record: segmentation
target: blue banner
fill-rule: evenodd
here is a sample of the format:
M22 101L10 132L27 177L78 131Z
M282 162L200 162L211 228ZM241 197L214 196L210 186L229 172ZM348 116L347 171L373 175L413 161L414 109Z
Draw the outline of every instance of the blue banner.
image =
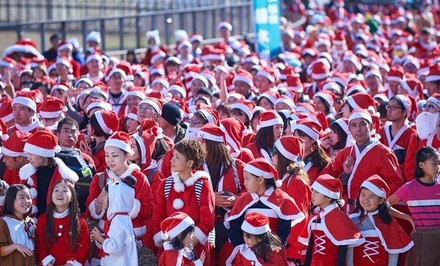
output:
M279 47L281 42L280 27L280 4L279 0L254 0L253 5L255 26L256 42L256 50L259 54L261 58L270 59L270 52L275 49Z

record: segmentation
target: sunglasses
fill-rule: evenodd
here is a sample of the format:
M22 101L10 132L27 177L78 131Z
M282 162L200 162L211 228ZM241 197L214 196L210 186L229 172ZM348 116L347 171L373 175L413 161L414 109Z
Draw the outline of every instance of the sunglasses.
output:
M424 104L423 106L423 110L424 109L428 110L436 108L437 106L433 104Z

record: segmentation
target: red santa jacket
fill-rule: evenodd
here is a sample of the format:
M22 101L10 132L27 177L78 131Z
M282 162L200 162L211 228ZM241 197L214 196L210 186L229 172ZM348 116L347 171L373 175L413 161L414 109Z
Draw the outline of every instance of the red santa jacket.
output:
M20 183L19 170L19 169L10 170L9 168L5 167L5 170L4 175L2 179L9 185L19 184Z
M436 134L429 135L427 139L419 139L418 135L414 133L410 139L409 144L407 150L404 166L404 167L406 182L410 181L414 178L415 168L415 156L417 151L421 148L425 146L430 146L439 151L440 147L440 140L438 139Z
M372 175L377 174L385 180L389 186L392 194L401 186L403 185L403 180L397 159L394 152L375 139L372 139L372 141L361 153L357 145L357 144L347 147L341 150L336 157L333 166L332 177L340 178L343 172L343 164L348 156L351 156L355 161L353 169L349 177L344 193L348 199L353 200L357 197L362 182ZM348 210L351 206L347 206Z
M209 174L203 171L197 171L188 179L183 183L178 174L174 173L170 176L162 181L157 190L154 199L153 228L155 245L160 247L162 240L160 236L160 223L176 211L184 212L194 220L195 224L194 236L198 239L201 245L205 245L208 239L208 235L214 227L215 210L214 199L214 194L209 177Z
M271 162L271 156L268 152L263 149L258 147L255 142L253 142L249 144L245 147L247 148L251 151L254 158L264 158L268 161Z
M37 197L46 197L47 203L51 202L51 192L56 182L62 179L68 180L75 183L79 179L76 173L67 167L61 159L55 157L56 168L50 182L47 195L38 195L39 190L38 189L37 178L36 174L38 170L29 163L22 167L19 171L20 183L25 184L29 186L32 199L32 214L34 215L38 213L38 209L36 203Z
M74 265L85 264L88 256L90 243L88 226L86 221L82 217L78 217L79 229L78 248L73 250L70 246L69 239L71 232L70 219L69 212L67 211L61 214L54 213L53 224L54 222L55 243L52 245L46 242L46 222L48 213L41 215L38 220L36 228L35 248L38 265L46 265L54 259L55 259L54 265L65 265L66 263L70 263Z
M105 145L105 141L100 143L96 146L94 153L91 157L93 161L95 166L96 172L104 172L106 168L105 155L104 147Z
M160 255L158 263L158 266L168 266L172 265L185 266L203 266L202 262L198 259L194 261L190 259L186 255L186 254L185 250L174 250L171 243L164 243L164 252Z
M378 211L367 213L366 218L374 225L374 230L360 231L366 240L363 244L354 248L353 255L353 259L354 265L371 265L371 261L378 263L382 262L382 265L388 265L388 254L397 254L406 252L413 246L413 242L411 240L394 218L393 218L390 224L385 224L379 216L378 218ZM354 213L349 216L356 224L359 220L360 213ZM360 221L364 220L362 217Z
M240 266L282 266L286 266L288 265L285 254L283 249L273 250L269 255L268 261L265 261L261 258L257 257L253 250L248 246L245 243L234 248L233 252L227 260L225 265Z
M152 211L153 207L152 202L152 193L146 176L141 172L139 167L135 164L130 164L125 172L119 176L118 176L112 171L108 169L104 172L104 184L106 184L112 179L122 179L130 175L136 178L134 207L133 207L129 214L132 219L135 236L140 237L144 235L147 231L145 223L152 215ZM88 215L93 219L99 220L99 226L102 231L106 219L105 210L102 210L100 214L96 214L95 202L102 190L99 183L100 176L103 173L98 173L93 177L89 191L89 197L87 198L86 205L89 211Z

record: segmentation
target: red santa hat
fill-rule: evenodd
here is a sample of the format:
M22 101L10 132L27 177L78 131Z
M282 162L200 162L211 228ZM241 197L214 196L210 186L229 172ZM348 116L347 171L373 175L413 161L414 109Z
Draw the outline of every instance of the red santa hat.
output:
M143 131L141 136L138 132L130 136L135 140L139 147L139 151L142 165L147 165L151 163L151 156L154 150L154 149L156 142L156 136L150 132L151 128L147 131ZM157 126L156 127L156 128L161 131L159 132L162 133L162 129Z
M61 148L58 144L58 139L52 132L48 131L37 131L28 137L26 144L24 146L23 151L32 154L44 157L54 157L56 152L60 152Z
M198 133L198 137L205 140L210 140L216 142L225 143L225 134L221 129L220 127L212 123L207 123L201 127Z
M24 92L18 91L12 103L12 107L16 104L20 104L29 108L35 112L37 111L37 106L35 100L35 94L29 91L22 91Z
M292 161L297 161L302 160L302 159L304 155L304 148L305 142L300 138L293 136L283 136L278 140L276 141L274 145L278 152L280 153L286 158Z
M367 121L371 124L373 123L372 117L370 113L367 110L363 109L357 109L359 110L354 110L350 116L348 120L349 120L349 125L353 119L361 118Z
M314 63L313 64L311 67L311 76L313 80L323 80L329 77L330 70L326 64L320 61L318 61Z
M141 99L142 100L146 98L145 91L146 90L142 87L136 87L134 86L129 88L127 94L126 92L126 96L135 96Z
M367 72L365 76L365 78L367 78L371 76L376 76L380 81L381 83L382 81L382 76L379 70L374 68L373 68Z
M133 107L130 111L127 116L128 119L132 119L133 120L138 121L137 112L137 107Z
M99 64L100 63L103 61L102 56L98 51L92 51L94 52L89 55L88 55L86 59L86 63L88 63L93 60L97 60Z
M255 65L258 65L260 61L257 54L255 53L250 53L250 54L245 56L242 60L243 63L251 63Z
M69 42L66 40L62 40L64 41L61 41L57 49L58 52L62 50L67 49L70 51L74 50L73 49L73 45Z
M355 109L376 110L376 107L374 99L368 94L366 94L358 93L347 97L346 102L354 109Z
M252 74L247 71L243 69L242 69L237 72L235 78L234 76L233 83L234 83L237 81L241 81L247 84L251 87L254 87Z
M5 155L12 157L19 157L17 156L27 157L27 155L25 151L24 152L24 147L28 139L28 137L32 134L28 133L19 131L14 131L9 137L8 139L3 141L2 152Z
M434 65L429 67L429 71L425 79L425 82L432 82L440 80L440 64L436 64Z
M268 217L260 213L256 212L251 212L247 213L241 226L241 229L245 232L252 235L261 235L270 232L269 219Z
M296 107L294 101L290 98L284 96L279 98L274 102L274 106L275 106L279 103L283 103L287 105L290 109L290 110L294 111Z
M420 69L420 63L419 59L413 56L409 55L409 57L408 55L403 63L403 67L404 67L409 64L413 64L417 69Z
M5 56L0 62L0 66L2 66L8 68L14 68L17 64L17 62L13 59L7 56Z
M89 114L91 110L95 108L99 108L103 110L110 111L112 110L112 105L107 102L102 102L101 100L97 99L92 99L92 101L87 106L85 111L87 115L88 114Z
M173 63L181 66L182 62L179 58L174 56L170 56L165 60L165 64ZM181 42L178 47L179 52L184 47L191 47L191 44L189 42L185 41L186 42Z
M93 114L92 118L94 115L99 125L104 132L104 133L108 134L112 134L118 130L119 126L119 119L116 113L112 111L102 110L103 111L98 111Z
M163 78L157 78L155 79L154 79L151 85L152 86L154 86L156 84L162 84L167 90L169 87L169 81L168 83L167 79Z
M161 236L162 240L168 240L168 241L173 239L180 235L181 233L189 227L195 224L191 217L186 214L187 213L181 212L174 212L173 214L161 222L160 226L161 230Z
M302 93L303 91L303 85L301 82L300 75L298 74L294 74L292 75L288 75L286 76L286 80L287 88L291 88L292 89L296 92L298 93Z
M267 67L261 67L258 71L256 75L258 76L262 76L267 78L271 83L274 83L276 79L275 73L275 69L271 67L265 66Z
M162 112L162 103L158 100L154 98L148 97L144 99L138 104L138 107L143 104L146 104L150 106L160 115Z
M65 92L69 89L68 85L65 83L60 83L56 84L52 87L51 91L51 95L55 90L61 90L59 91Z
M45 118L58 118L63 112L67 112L67 109L64 103L64 101L58 98L50 96L48 96L43 102L40 106L39 111L39 113L40 117Z
M177 85L176 84L171 86L170 86L168 90L168 92L176 91L180 93L184 99L185 97L186 99L186 90L183 86Z
M203 104L204 105L199 105L199 103L196 107L197 111L210 123L217 125L219 124L219 116L218 111L207 106ZM203 108L201 107L204 106Z
M342 45L346 44L345 32L340 30L335 32L335 35L333 39L333 44L338 45Z
M382 198L388 198L386 197L390 195L390 189L386 182L378 175L374 174L367 179L361 184L361 188L365 188L369 190L379 197Z
M220 127L224 133L227 145L231 147L232 151L232 152L239 153L241 152L243 137L244 136L246 136L250 133L246 130L245 126L241 120L236 117L231 117L223 119L220 122Z
M322 99L329 105L330 109L334 109L333 105L336 99L336 97L334 93L328 90L322 90L324 91L320 91L314 94L313 98L319 97Z
M239 100L232 104L231 106L231 110L236 109L238 109L245 113L246 115L249 119L249 122L252 118L252 111L255 107L255 103L252 101L244 99L239 99Z
M342 94L341 89L341 87L334 81L328 81L324 83L322 87L323 91L329 91L333 93L335 93ZM333 80L335 79L333 78L332 78Z
M158 49L156 50L151 53L150 63L153 64L158 60L161 59L165 59L166 55L165 52L160 49Z
M86 83L90 88L93 87L94 83L93 81L86 77L82 77L84 78L81 78L76 81L74 86L77 87L78 87L78 85L82 82Z
M6 124L1 119L0 121L0 131L1 139L3 140L7 140L9 137L8 132L8 128Z
M229 31L232 31L233 29L233 28L231 24L231 23L224 21L223 21L219 23L217 27L218 30L222 30L220 29L225 28Z
M268 127L276 125L283 124L283 121L281 117L276 111L272 110L269 110L262 112L259 117L259 121L260 121L259 127L262 128Z
M402 81L401 86L406 91L408 95L412 96L414 98L423 99L423 85L418 78L409 78L407 79Z
M225 59L225 52L224 50L215 48L211 46L210 48L209 46L207 47L205 46L202 51L201 58L202 61L209 61L213 60L218 61L224 61Z
M0 106L0 119L5 123L7 123L13 120L12 99L3 100Z
M87 35L86 40L87 42L91 41L92 42L101 43L101 35L99 31L92 31Z
M349 61L354 64L357 70L360 70L362 66L361 65L358 58L353 52L349 51L344 55L343 60L344 61Z
M407 111L407 117L410 122L414 122L418 114L417 104L415 99L413 97L406 94L397 94L399 95L395 95L394 98L400 100L404 106L406 111Z
M274 179L277 187L280 187L282 182L279 180L277 171L272 164L267 161L266 159L262 158L252 159L249 163L248 162L245 166L243 170L255 176L264 178L265 179Z
M440 93L434 93L434 94L430 96L427 100L428 101L430 101L434 103L438 106L440 106Z
M274 91L267 91L263 93L262 93L259 98L258 101L259 101L263 98L264 98L268 99L271 104L274 105L276 101L280 96L278 92Z
M332 199L337 199L335 200L341 199L343 190L342 184L340 180L328 174L324 174L317 177L313 184L312 184L311 188L320 193Z
M367 92L365 88L360 84L350 84L347 88L347 90L346 95L348 96L352 96L352 95L360 93L361 94L367 94Z
M292 130L294 132L295 130L299 130L303 132L312 139L316 141L317 141L322 133L322 127L319 123L308 118L307 119L303 119L296 124Z
M163 67L154 67L150 69L150 75L152 76L156 75L161 76L159 77L165 76L165 71Z
M106 140L104 148L111 147L117 147L131 155L135 154L131 146L131 142L130 137L126 132L118 131L117 131Z
M72 67L72 64L71 64L69 59L68 58L63 56L64 57L58 57L56 61L56 64L61 64L65 66L69 69L73 68Z
M348 136L349 133L348 122L348 119L344 118L341 118L337 119L334 123L338 124Z
M404 78L405 77L403 68L402 67L398 65L399 66L395 66L391 67L389 72L388 73L387 77L387 81L390 81L401 82Z

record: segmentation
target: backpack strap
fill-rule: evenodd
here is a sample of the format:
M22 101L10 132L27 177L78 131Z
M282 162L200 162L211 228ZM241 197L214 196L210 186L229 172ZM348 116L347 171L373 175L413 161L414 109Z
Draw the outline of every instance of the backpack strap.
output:
M99 177L98 183L99 181L99 186L100 190L103 190L105 185L105 177L104 172L100 172L99 174L98 172L98 179Z
M147 178L150 185L152 184L152 180L154 175L158 170L158 168L156 167L151 169L150 169L147 175Z
M240 184L238 172L236 163L236 159L234 157L231 162L231 164L233 172L233 176L236 187L236 193L239 193L241 190L241 184Z
M167 178L165 182L164 191L165 200L167 200L173 183L173 177L171 176Z

